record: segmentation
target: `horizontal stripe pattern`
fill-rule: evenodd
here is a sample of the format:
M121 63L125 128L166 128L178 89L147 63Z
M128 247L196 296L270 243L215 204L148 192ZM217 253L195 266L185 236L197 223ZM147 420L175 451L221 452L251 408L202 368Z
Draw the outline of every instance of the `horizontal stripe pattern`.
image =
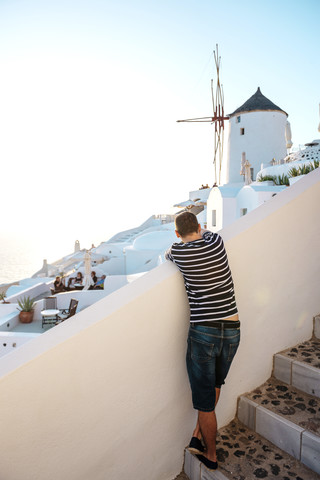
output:
M237 308L235 298L233 281L223 241L219 234L206 231L201 239L186 243L174 243L170 249L166 252L166 258L174 262L182 273L188 297L190 308L190 322L221 320L237 314Z

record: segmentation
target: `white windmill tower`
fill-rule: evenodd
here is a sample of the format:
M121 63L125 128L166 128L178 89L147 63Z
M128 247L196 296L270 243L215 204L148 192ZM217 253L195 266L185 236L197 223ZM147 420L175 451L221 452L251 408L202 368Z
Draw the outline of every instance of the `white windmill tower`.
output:
M291 140L291 133L287 124L287 113L264 96L258 88L255 94L248 99L245 103L230 114L229 129L226 184L239 184L244 182L241 171L241 159L244 157L250 162L252 179L255 180L255 176L261 168L261 164L270 164L273 158L277 161L283 158L287 155L287 149L292 145Z

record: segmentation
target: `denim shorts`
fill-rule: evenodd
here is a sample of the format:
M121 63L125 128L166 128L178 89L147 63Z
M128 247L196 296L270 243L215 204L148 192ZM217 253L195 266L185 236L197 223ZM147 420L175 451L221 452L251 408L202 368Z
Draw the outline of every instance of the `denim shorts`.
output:
M216 327L208 326L199 326L194 323L190 325L188 338L187 359L187 368L192 394L193 407L198 410L206 412L215 410L215 398L216 400L215 388L220 388L224 383L240 341L240 322L234 320L234 328L225 328L223 322Z

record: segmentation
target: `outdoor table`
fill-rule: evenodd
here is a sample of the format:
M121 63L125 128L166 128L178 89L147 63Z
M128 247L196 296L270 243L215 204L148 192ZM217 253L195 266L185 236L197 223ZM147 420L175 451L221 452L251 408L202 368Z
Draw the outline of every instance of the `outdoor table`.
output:
M60 313L60 310L56 309L46 309L48 310L43 310L41 311L42 319L42 328L44 324L49 324L54 323L56 322L58 318L58 314Z

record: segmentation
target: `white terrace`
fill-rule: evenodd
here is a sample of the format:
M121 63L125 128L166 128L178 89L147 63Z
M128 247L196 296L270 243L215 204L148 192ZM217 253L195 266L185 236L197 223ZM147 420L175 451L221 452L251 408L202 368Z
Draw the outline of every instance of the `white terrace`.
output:
M195 419L192 407L184 359L188 326L188 306L182 278L173 264L166 262L135 281L103 298L68 320L37 337L0 359L1 431L0 441L1 461L1 477L7 480L51 480L55 478L73 480L125 480L129 478L143 480L172 480L182 469L184 447L188 444ZM258 208L238 220L222 231L232 268L242 325L242 340L217 409L219 427L225 425L234 417L238 397L262 384L271 375L273 354L311 337L312 317L320 313L319 287L320 169L317 169Z
M42 319L41 312L44 307L44 302L43 298L51 294L50 287L53 287L53 279L44 281L39 278L34 284L23 289L19 286L17 293L10 295L5 299L10 303L0 304L0 357L5 355L18 348L25 343L35 338L54 326L45 324L42 328ZM78 300L77 312L81 311L118 289L125 285L130 281L136 277L134 276L114 275L106 278L104 290L88 290L64 292L57 295L57 305L58 309L68 309L72 297ZM19 313L17 300L26 296L38 299L35 304L35 309L33 322L29 324L24 324L19 322Z

